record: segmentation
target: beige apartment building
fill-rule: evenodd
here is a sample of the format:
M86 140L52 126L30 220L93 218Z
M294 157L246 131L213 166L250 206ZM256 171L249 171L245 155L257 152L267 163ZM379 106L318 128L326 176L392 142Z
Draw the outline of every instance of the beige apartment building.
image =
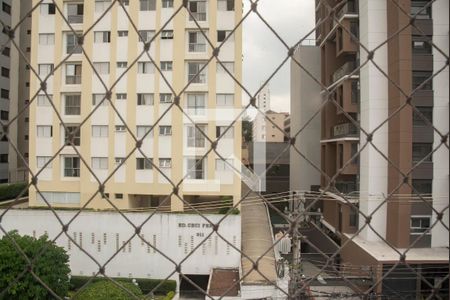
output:
M112 207L99 193L90 200L99 188L99 181L104 183L104 195L116 206L123 209L133 209L155 207L180 212L187 207L177 196L168 197L174 189L169 180L176 184L184 178L177 194L191 204L214 203L230 197L236 201L240 199L241 181L228 164L241 167L241 122L235 122L229 131L225 131L240 107L241 89L214 58L208 63L213 51L204 35L220 50L218 57L237 80L242 80L242 33L240 29L231 34L242 14L242 1L219 1L191 0L186 4L192 15L184 8L172 18L182 1L158 0L123 1L124 8L108 0L84 1L55 1L69 23L68 25L51 1L44 0L33 13L32 51L31 62L42 79L46 78L47 93L61 116L61 121L54 111L37 78L31 77L31 95L39 91L37 99L32 104L30 114L30 166L38 175L39 194L34 188L30 189L30 206L45 206L42 196L53 206L80 207L89 201L88 208L107 209ZM213 152L203 159L212 144L201 134L200 129L213 141L222 136L216 149L227 161L223 161ZM180 105L189 117L173 104L174 98L173 92L185 91L180 95ZM78 36L88 31L83 42L84 55L78 44ZM152 63L148 54L139 55L150 40L149 54L157 66ZM134 21L141 37L136 32L127 15ZM111 96L112 106L106 98L107 94ZM192 17L196 19L202 30L198 28ZM64 60L62 67L54 67ZM140 150L132 151L140 143ZM106 92L112 85L111 94ZM76 130L82 122L81 130Z
M289 113L283 112L276 112L271 110L265 111L265 116L259 113L256 115L253 125L253 140L256 142L284 142L285 140L284 127L285 129L285 123L289 116Z

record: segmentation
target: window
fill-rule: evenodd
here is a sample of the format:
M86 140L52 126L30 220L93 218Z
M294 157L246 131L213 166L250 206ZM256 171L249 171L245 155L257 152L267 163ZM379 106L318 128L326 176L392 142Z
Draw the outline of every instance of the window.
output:
M154 72L154 65L150 62L138 62L138 73L141 74L153 74Z
M187 105L188 113L194 115L204 115L206 106L205 101L206 103L206 94L188 94L187 97Z
M422 159L426 157L424 161L431 161L432 159L432 155L426 156L431 153L433 149L432 144L433 143L413 143L412 146L413 147L412 154L413 162L418 162L422 160Z
M43 138L47 138L52 137L52 126L46 125L38 125L37 128L37 137Z
M159 161L159 167L162 168L171 168L171 159L169 158L160 158Z
M168 136L172 135L172 126L159 126L159 135L164 136Z
M65 110L64 108L65 115L80 115L81 109L81 95L79 94L75 95L66 95L64 96L65 102Z
M206 40L204 35L199 31L195 31L193 32L189 32L188 35L189 46L188 49L189 52L206 52Z
M65 145L71 145L72 142L74 146L80 146L80 140L81 130L78 125L68 125L65 130L64 128L60 129L63 130L65 135Z
M67 177L79 177L80 175L80 158L78 157L64 157L64 176Z
M358 210L354 209L356 208L351 207L350 209L349 218L349 226L353 227L357 227L358 225L359 219L359 215Z
M174 3L173 0L162 0L162 8L173 8Z
M144 158L136 158L136 169L139 170L151 170L152 168L151 158L148 159Z
M172 94L166 93L162 93L164 94L160 94L160 103L171 103L172 101Z
M9 90L5 89L2 88L0 91L0 97L4 99L9 99Z
M416 192L423 195L428 195L432 193L432 180L428 179L412 179L412 186L415 190L414 193L416 193Z
M188 81L192 83L206 83L207 72L207 68L205 67L205 63L199 62L188 62Z
M427 3L427 1L421 0L412 0L411 3L411 14L412 16L416 16L417 19L431 19L432 17L432 5L430 5L426 8L424 10L424 7Z
M431 216L411 216L410 223L410 234L414 235L418 235L422 234L427 231L430 227L431 221ZM432 234L429 231L428 234Z
M77 35L73 33L68 33L66 36L66 53L73 53L78 54L82 52L81 46L80 48L78 45L78 35Z
M66 64L66 84L81 84L82 67L81 63L76 63L78 64Z
M9 112L4 110L1 110L0 113L0 118L1 120L5 120L5 121L9 120Z
M413 126L419 127L423 126L427 126L427 124L425 120L424 121L424 116L431 124L433 121L433 107L421 107L419 106L415 108L418 110L419 110L423 117L418 114L414 109L413 114Z
M206 134L206 125L197 125L197 127L193 125L188 125L187 128L187 146L189 147L204 148L205 146L205 137L202 133Z
M46 77L53 72L54 65L52 64L39 64L38 67L38 72L39 76L43 78Z
M174 35L173 30L163 30L161 33L161 39L173 39Z
M205 0L190 0L189 3L188 7L191 13L189 16L189 20L193 20L194 17L197 21L206 21L206 13L207 9Z
M215 170L218 171L228 171L232 170L233 163L232 159L229 159L223 160L220 158L216 158L215 163Z
M68 22L71 23L78 24L83 22L84 6L84 4L80 3L73 3L75 4L68 3L67 6Z
M423 55L424 54L432 54L432 45L431 47L432 37L430 36L426 36L426 37L414 35L412 37L412 50L413 54Z
M219 12L220 11L234 11L234 0L219 0L217 2Z
M127 68L127 62L117 62L117 68Z
M217 33L217 42L221 42L225 41L226 37L229 35L230 31L218 30Z
M127 94L125 93L117 93L116 95L116 99L119 100L126 100L127 98Z
M1 76L7 78L11 77L10 76L10 70L8 68L2 67L1 68Z
M54 45L54 37L55 37L53 33L41 33L43 34L39 34L39 45Z
M147 42L151 41L154 36L155 32L152 30L139 30L139 41L142 42Z
M47 95L39 95L37 97L37 106L50 106L50 102L48 98ZM48 95L49 97L51 99L52 99L52 95Z
M413 76L412 81L413 89L415 89L432 76L432 72L428 71L413 71ZM424 90L432 90L432 82L433 80L432 79L428 81L419 89Z
M173 63L172 61L162 61L161 64L161 70L164 71L172 71Z
M8 4L4 2L2 2L2 11L9 15L11 15L11 6Z
M137 94L137 105L153 105L154 103L154 95L152 94Z
M234 94L217 94L216 97L216 102L217 106L234 106Z
M126 30L120 30L122 31L118 31L118 37L127 37L128 35L128 31Z
M8 163L8 154L0 154L0 163Z
M204 160L200 158L188 158L187 161L187 178L192 179L204 179Z
M156 8L156 0L140 0L140 10L143 11L154 11Z
M95 31L94 34L94 43L110 43L110 31Z
M2 56L3 55L7 57L10 57L10 47L7 47L5 46L2 52Z
M222 62L223 66L222 65L218 63L217 66L217 72L222 73L226 73L230 72L232 75L234 72L234 63L232 62ZM226 68L228 71L228 72L224 69Z
M45 165L47 169L48 168L52 168L50 167L52 166L50 161L51 160L51 156L37 156L36 158L37 164L37 168L43 168ZM48 162L49 164L46 166L46 165Z
M149 132L153 129L152 128L151 126L137 126L136 133L138 139L142 139L145 135L145 138L150 138L152 137L152 133Z
M121 193L115 193L115 199L123 199L123 194Z
M108 169L108 158L106 157L92 157L91 160L91 165L93 169Z
M118 132L124 132L126 131L126 127L123 125L116 125L115 127L115 131Z
M101 138L108 137L108 126L106 125L92 125L92 137Z
M98 74L102 75L103 74L109 74L110 65L109 62L94 62L93 65Z
M111 0L96 0L95 3L95 12L98 13L103 13L107 9L110 4Z
M108 105L108 100L104 97L106 97L106 94L93 94L92 102L93 106L95 106L99 105L104 106Z
M41 192L41 194L37 193L36 195L38 200L39 201L43 203L44 202L43 198L49 203L53 203L74 204L79 204L80 202L80 193L64 192ZM81 234L80 237L81 239Z
M40 6L40 11L42 15L54 15L55 13L55 5L52 3L41 3Z
M234 128L232 127L228 130L227 131L228 126L216 126L216 138L218 138L223 134L224 134L222 138L233 138L234 134Z
M124 157L116 157L115 160L115 164L118 165L124 165L126 161Z

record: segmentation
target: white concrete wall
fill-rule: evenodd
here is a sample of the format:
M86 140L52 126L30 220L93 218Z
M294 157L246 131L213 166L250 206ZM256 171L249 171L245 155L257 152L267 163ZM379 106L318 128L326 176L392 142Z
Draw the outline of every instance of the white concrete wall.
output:
M384 75L370 62L361 69L360 74L361 97L360 104L360 125L369 133L388 118L388 82ZM384 199L383 195L387 195L388 164L385 158L380 155L374 147L369 145L362 152L360 156L360 210L368 216L372 213ZM370 50L387 40L387 7L386 0L373 1L369 0L361 0L359 4L360 18L360 43ZM386 237L386 212L387 206L383 205L372 217L371 225L382 237ZM373 144L388 157L388 126L386 122L373 136ZM373 60L387 73L387 44L377 50ZM360 234L366 239L373 241L380 239L370 228L366 227ZM360 47L361 59L361 64L366 61L367 57L366 51ZM366 142L366 136L361 132L361 146ZM365 218L360 218L360 227L365 223Z
M449 211L448 207L449 199L449 151L447 147L441 146L433 155L433 184L432 188L433 198L433 205L436 210L440 212L447 207L444 213L443 220L447 227L446 229L439 221L432 230L432 247L448 247L449 243L449 234L448 230L449 222ZM449 66L433 79L434 98L433 119L433 124L441 133L445 134L449 132ZM432 5L433 27L433 43L448 55L449 51L449 5L448 1L437 1ZM435 73L445 65L446 59L433 47L433 59L434 57L433 69ZM441 143L441 138L435 131L433 149L437 148ZM434 223L437 215L433 214L432 219L432 224Z
M294 136L312 117L320 108L322 100L320 93L321 87L305 72L293 61L291 62L291 136ZM290 152L290 190L310 190L311 185L320 185L320 173L306 160L291 147ZM320 169L321 151L320 145L321 127L321 114L319 113L302 131L296 138L295 146L304 156ZM295 59L299 62L316 78L320 80L321 55L319 47L301 46L295 55Z
M166 258L143 242L139 237L134 237L105 268L106 272L109 276L164 279L175 270L175 265L181 262L199 244L211 233L212 229L204 218L193 214L162 214L158 213L151 217L149 221L142 227L141 233L148 242L173 261ZM70 225L67 233L73 238L76 236L76 242L102 265L135 233L133 227L121 216L117 213L111 212L82 212ZM239 268L241 255L214 233L191 255L181 264L181 271L185 274L196 274L209 275L212 268L216 267ZM50 239L54 239L61 231L61 226L51 211L39 210L11 210L2 218L2 225L6 231L17 230L21 235L40 236L47 232ZM72 242L64 234L56 240L57 245L64 247L70 257L71 274L89 276L98 271L98 266ZM240 215L230 215L219 226L219 234L236 247L240 249L241 239L241 226ZM148 217L150 213L125 213L132 223L139 226ZM75 215L76 211L57 211L61 219L65 224ZM204 215L215 224L224 216L218 215ZM178 281L180 276L176 273L169 277Z

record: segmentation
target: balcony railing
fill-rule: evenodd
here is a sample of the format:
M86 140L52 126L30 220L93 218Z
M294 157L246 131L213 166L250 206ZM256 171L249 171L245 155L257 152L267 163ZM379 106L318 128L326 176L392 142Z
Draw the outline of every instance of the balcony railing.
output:
M352 193L356 191L358 191L358 185L356 182L352 182L351 181L347 182L336 182L335 184L335 188L337 192L339 192L343 194L347 194Z
M67 52L65 53L81 54L82 52L82 48L77 45L68 45L67 44L66 49Z
M189 43L189 52L206 52L206 44L193 43Z
M79 24L83 23L83 15L69 15L67 18L69 23L74 24Z
M338 69L334 72L332 78L333 78L333 82L335 82L344 76L349 74L354 71L357 67L358 63L355 61L349 61L344 64Z
M357 136L359 135L359 131L357 127L354 124L350 123L346 123L342 124L336 125L332 128L332 135L334 138L348 136Z
M69 75L67 76L66 77L66 84L81 84L81 75L72 75L74 76Z

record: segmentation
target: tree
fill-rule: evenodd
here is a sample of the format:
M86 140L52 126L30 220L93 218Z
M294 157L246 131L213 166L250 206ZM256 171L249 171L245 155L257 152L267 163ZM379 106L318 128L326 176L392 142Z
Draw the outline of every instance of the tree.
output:
M122 281L117 281L120 285L136 296L137 297L132 297L129 293L112 282L106 279L89 284L85 289L83 289L76 297L77 299L92 300L122 300L138 298L139 299L143 298L142 292L139 287L134 284L130 282Z
M249 116L245 116L242 121L242 133L244 142L247 143L251 142L253 138L253 122L251 121Z
M0 291L4 291L11 283L10 287L4 296L8 299L48 299L52 298L50 292L40 283L33 276L30 271L26 272L20 279L15 282L14 281L27 267L28 263L22 254L18 251L10 238L14 239L15 243L21 248L28 258L32 261L35 256L40 255L32 264L32 271L55 293L61 297L66 296L69 286L69 276L70 270L68 262L69 258L64 249L56 245L48 239L47 235L43 235L38 239L25 235L21 236L15 231L11 231L0 240Z

